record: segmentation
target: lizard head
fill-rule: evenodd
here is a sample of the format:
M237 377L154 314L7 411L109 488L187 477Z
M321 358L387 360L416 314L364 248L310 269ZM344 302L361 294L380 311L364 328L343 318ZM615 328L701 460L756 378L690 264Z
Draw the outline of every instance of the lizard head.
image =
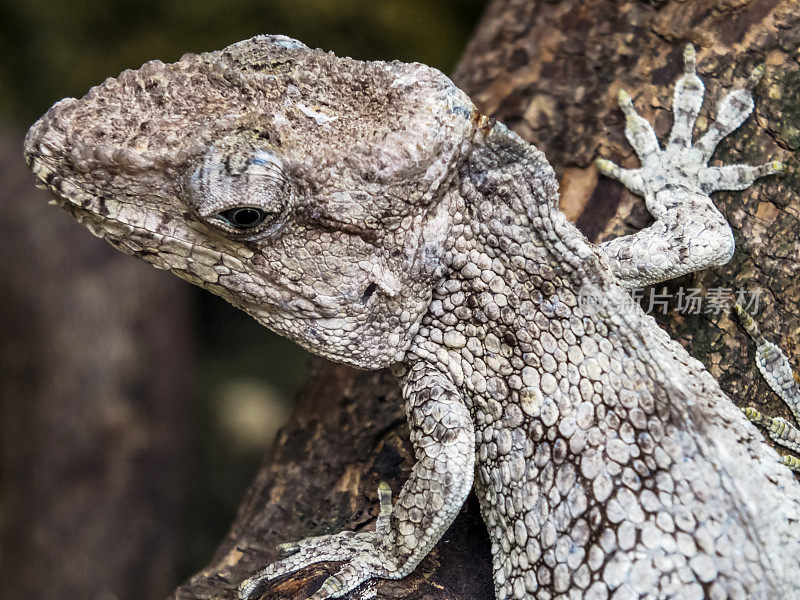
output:
M442 73L420 64L365 62L336 57L281 36L259 36L216 52L186 55L173 65L154 61L105 81L81 99L65 99L55 104L29 131L24 147L28 164L60 204L96 234L121 249L222 296L270 328L327 357L363 368L377 368L401 360L429 303L456 210L454 177L470 146L475 124L473 104Z

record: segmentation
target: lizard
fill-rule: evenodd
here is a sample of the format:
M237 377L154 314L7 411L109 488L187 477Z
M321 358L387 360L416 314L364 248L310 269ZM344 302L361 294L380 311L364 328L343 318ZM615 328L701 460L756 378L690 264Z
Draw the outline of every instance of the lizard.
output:
M685 69L674 90L674 128L665 149L622 91L627 136L643 165L628 171L601 159L599 168L642 196L656 223L643 230L595 246L559 211L558 180L543 154L501 123L483 115L443 73L419 63L359 61L316 50L284 36L258 36L213 52L186 55L171 65L156 60L107 80L80 98L57 102L27 133L24 153L31 169L61 207L114 246L219 295L269 328L326 358L366 370L390 367L402 390L416 463L396 499L386 485L378 489L379 514L373 530L314 537L282 545L282 558L238 585L239 598L255 597L273 580L318 562L340 563L310 599L341 598L368 580L400 578L411 572L445 532L474 486L491 542L495 597L504 599L791 598L800 595L800 485L759 432L726 396L710 373L629 299L627 289L727 262L735 250L730 227L709 197L715 189L745 189L758 177L780 172L782 164L706 166L717 143L749 116L759 67L744 88L728 93L707 133L693 144L693 127L704 96L692 45L684 51Z

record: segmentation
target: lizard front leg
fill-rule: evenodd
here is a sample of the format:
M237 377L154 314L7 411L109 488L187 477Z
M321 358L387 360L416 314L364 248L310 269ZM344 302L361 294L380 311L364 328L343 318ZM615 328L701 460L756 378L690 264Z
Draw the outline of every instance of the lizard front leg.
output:
M716 120L696 143L692 146L692 131L703 100L703 84L696 74L695 50L690 43L684 51L685 72L676 85L673 102L674 123L667 147L662 151L651 125L636 112L629 96L621 90L618 102L626 116L626 136L642 162L641 168L632 170L622 169L608 160L600 159L596 163L603 174L620 180L628 189L645 197L646 206L655 219L655 224L638 232L602 243L601 247L623 286L630 288L640 287L729 262L734 250L733 234L725 218L714 205L708 194L718 190L740 190L749 187L756 178L782 172L783 164L775 161L761 166L735 165L715 167L706 165L719 142L742 124L753 110L754 104L751 91L763 73L763 66L756 67L745 88L732 91L721 102Z
M280 577L319 562L345 561L344 565L326 580L310 600L339 598L371 578L399 579L410 573L438 541L454 519L471 489L474 475L475 440L473 422L460 394L450 380L440 372L422 363L417 363L398 373L403 389L411 435L417 461L393 509L388 487L379 488L381 512L374 532L349 532L309 538L282 546L280 550L290 554L239 585L239 598L249 598L262 582Z

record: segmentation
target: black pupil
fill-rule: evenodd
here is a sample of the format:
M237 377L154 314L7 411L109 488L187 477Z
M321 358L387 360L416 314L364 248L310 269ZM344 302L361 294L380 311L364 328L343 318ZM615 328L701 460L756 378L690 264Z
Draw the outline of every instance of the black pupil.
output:
M227 221L231 225L238 228L245 229L252 228L260 224L266 218L266 213L258 209L249 207L235 208L226 210L219 213L221 217Z

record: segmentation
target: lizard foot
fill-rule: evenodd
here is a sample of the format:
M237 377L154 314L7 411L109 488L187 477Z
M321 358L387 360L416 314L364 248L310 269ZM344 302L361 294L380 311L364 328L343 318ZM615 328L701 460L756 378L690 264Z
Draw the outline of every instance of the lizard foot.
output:
M718 190L741 190L750 186L756 178L779 173L785 169L783 163L776 161L757 166L739 164L715 167L707 164L719 142L743 123L753 110L754 104L751 91L763 74L763 65L756 66L744 88L731 91L721 102L716 120L696 143L692 146L692 132L703 101L704 86L696 74L695 48L690 43L684 50L684 74L676 84L673 101L674 123L666 149L661 150L652 125L637 113L629 96L623 89L619 93L619 104L626 117L626 136L643 165L638 169L623 169L605 158L595 161L601 173L617 179L630 190L645 197L649 208L659 209L655 196L670 185L698 189L706 195Z
M800 387L787 357L778 346L766 340L760 332L757 325L751 316L738 303L733 306L747 333L756 341L756 362L759 370L769 385L790 409L796 421L800 424ZM766 416L752 407L747 407L742 410L750 421L765 428L772 439L777 443L800 455L800 430L783 418ZM783 461L789 468L800 471L800 458L785 454Z
M262 583L278 578L320 562L346 562L337 572L326 579L320 588L308 600L322 600L341 597L364 582L375 577L398 578L403 575L395 557L394 537L389 526L392 510L390 487L385 483L381 483L378 489L380 511L374 532L362 532L358 533L347 531L336 534L307 538L299 541L282 544L279 549L283 558L241 583L237 589L238 598L245 600L251 597Z

